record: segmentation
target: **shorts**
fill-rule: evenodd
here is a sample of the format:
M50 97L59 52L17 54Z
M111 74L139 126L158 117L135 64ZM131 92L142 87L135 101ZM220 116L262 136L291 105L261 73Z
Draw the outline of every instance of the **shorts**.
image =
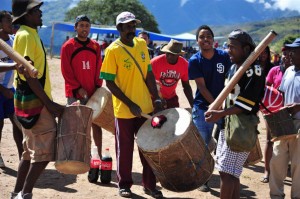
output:
M38 120L34 126L30 129L21 128L24 134L23 143L24 153L23 151L22 158L24 160L31 160L32 164L34 162L53 161L55 160L56 132L57 127L55 119L49 111L44 107L41 112Z
M14 98L9 99L5 97L1 92L0 94L0 120L4 120L2 119L9 118L12 114L13 116L14 110ZM15 93L15 89L13 88L9 89L14 93Z
M235 152L231 150L228 146L226 142L225 135L225 131L226 130L222 129L219 136L217 148L215 164L215 168L220 172L228 173L229 174L237 178L239 178L242 172L243 166L249 154L249 152Z

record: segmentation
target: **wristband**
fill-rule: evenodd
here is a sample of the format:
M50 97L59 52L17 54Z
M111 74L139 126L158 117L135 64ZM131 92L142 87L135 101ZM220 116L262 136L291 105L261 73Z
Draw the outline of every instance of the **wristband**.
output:
M157 99L153 102L156 103L162 103L162 100L161 99Z

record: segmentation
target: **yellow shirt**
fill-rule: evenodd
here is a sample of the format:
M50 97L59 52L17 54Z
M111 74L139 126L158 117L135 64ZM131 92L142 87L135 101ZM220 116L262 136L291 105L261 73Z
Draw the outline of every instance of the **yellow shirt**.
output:
M107 80L115 81L116 84L127 97L139 106L142 110L142 112L147 114L153 112L153 107L152 103L151 96L144 80L147 76L147 72L152 70L149 56L147 46L144 40L139 38L135 37L133 41L134 41L134 46L132 47L127 46L120 41L119 39L112 43L106 50L104 61L101 68L100 78ZM114 114L116 118L133 118L135 117L130 111L127 105L113 95ZM140 72L134 61L128 53L120 46L115 43L117 42L122 45L127 49L140 65L143 74L143 78Z
M36 29L34 29L24 25L21 25L16 35L14 40L13 49L19 53L22 57L28 56L34 63L34 67L38 70L38 77L36 78L40 79L43 76L45 64L46 66L46 76L44 90L47 95L50 99L52 99L51 94L51 87L49 77L49 68L46 60L46 64L45 61L45 55L41 41ZM20 78L25 81L27 81L26 80L23 75L19 74Z

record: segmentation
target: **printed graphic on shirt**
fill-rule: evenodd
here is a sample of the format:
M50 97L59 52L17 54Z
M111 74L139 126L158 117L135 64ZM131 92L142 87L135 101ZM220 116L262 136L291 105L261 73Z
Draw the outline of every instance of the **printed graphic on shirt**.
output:
M217 71L220 73L224 73L225 69L225 66L221 63L217 63Z
M84 71L86 69L90 69L90 62L88 61L82 61Z
M178 73L174 70L167 70L167 72L161 72L160 77L160 78L162 85L167 86L165 87L170 87L176 84L180 78L180 73Z
M130 59L130 58L126 59L124 61L124 68L126 68L128 70L132 69L131 68L132 63Z
M145 54L142 50L141 53L142 62L145 62Z

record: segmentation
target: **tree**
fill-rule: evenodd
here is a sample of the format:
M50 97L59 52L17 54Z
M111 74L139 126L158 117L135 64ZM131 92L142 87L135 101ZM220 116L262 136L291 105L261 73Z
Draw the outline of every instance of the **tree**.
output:
M138 25L138 27L142 26L141 27L146 30L153 32L160 33L160 30L158 29L158 25L153 15L137 0L112 0L114 1L108 0L81 0L77 5L77 6L66 12L65 21L70 21L74 22L76 16L82 14L86 14L90 19L92 24L102 25L115 26L115 21L118 14L124 11L128 11L133 13L136 17L142 21L141 25Z

